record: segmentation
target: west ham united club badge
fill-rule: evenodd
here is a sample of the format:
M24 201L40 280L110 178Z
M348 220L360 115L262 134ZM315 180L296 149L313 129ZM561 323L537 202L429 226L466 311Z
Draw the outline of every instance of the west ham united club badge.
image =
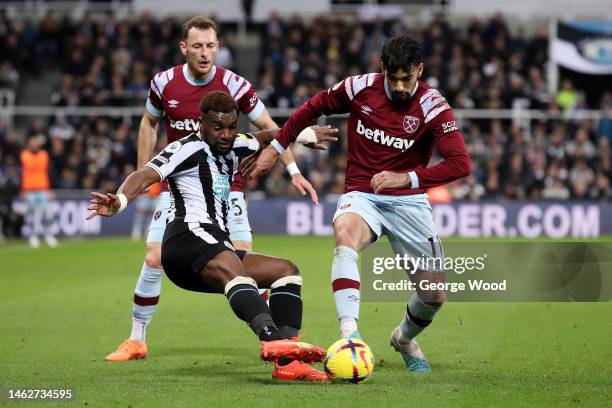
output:
M404 128L407 133L410 134L414 133L418 128L420 120L419 118L412 116L406 116L404 117L403 126Z

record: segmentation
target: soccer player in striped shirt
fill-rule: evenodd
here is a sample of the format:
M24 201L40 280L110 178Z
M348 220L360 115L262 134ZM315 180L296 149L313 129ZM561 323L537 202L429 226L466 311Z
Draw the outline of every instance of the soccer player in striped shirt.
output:
M302 306L301 293L302 279L296 266L288 260L235 249L230 240L228 224L229 195L233 179L238 170L239 158L251 155L259 150L260 143L267 143L272 139L277 130L262 131L255 134L236 134L239 107L229 94L216 91L204 96L200 104L200 130L170 144L142 168L129 175L115 194L92 193L89 219L97 215L111 216L120 212L145 189L156 182L167 180L172 194L172 209L162 242L161 259L166 276L179 287L192 291L225 294L236 316L247 323L261 341L261 356L263 360L275 362L272 377L283 380L324 381L327 377L324 373L308 365L325 357L325 351L315 346L297 340L302 318ZM269 307L258 293L258 287L271 288Z

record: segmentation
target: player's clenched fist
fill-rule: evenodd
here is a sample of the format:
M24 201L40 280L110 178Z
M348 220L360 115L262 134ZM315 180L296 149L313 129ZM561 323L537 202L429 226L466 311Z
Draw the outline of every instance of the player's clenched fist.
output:
M411 184L410 178L407 173L396 173L388 171L383 171L374 175L371 181L371 185L375 193L378 193L385 189L392 188L409 188Z
M334 142L338 140L337 135L338 129L329 125L324 126L312 126L304 129L297 137L296 142L303 144L303 145L312 149L323 150L327 150L326 146L321 142Z

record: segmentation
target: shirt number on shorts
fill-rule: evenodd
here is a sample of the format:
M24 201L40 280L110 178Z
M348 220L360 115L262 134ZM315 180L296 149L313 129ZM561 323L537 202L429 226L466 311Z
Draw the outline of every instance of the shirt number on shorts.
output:
M241 207L238 203L238 198L232 198L231 201L232 206L234 210L234 214L235 216L239 216L243 214L243 210Z

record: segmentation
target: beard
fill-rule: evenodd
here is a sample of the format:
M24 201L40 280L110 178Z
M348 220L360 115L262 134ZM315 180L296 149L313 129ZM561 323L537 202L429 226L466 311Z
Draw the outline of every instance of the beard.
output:
M231 150L231 145L226 148L221 148L217 145L211 147L211 151L216 154L220 155L224 155L228 154Z
M410 92L393 92L392 90L391 95L393 100L397 102L406 102L410 100L411 98Z
M219 141L215 141L217 142L213 144L209 142L208 143L212 152L219 155L224 155L228 154L231 150L232 148L232 144L231 142L225 146L219 144Z

